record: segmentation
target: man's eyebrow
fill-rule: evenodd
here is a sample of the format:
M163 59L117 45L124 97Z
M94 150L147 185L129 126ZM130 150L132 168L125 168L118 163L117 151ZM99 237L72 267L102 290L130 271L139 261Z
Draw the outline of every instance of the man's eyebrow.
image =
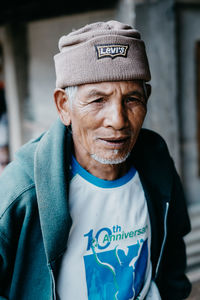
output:
M145 92L141 91L142 92L138 91L132 90L134 91L131 91L124 95L125 96L135 96L133 95L137 96L142 97L140 96L145 97L144 93Z
M95 89L93 89L89 91L87 95L88 98L90 98L98 96L109 96L109 93L106 93L106 92ZM142 97L140 96L144 97L145 96L142 90L141 92L139 91L133 90L123 95L124 96L135 96L133 95L137 96Z
M87 95L87 97L91 98L97 96L105 96L109 95L104 92L94 89L93 89L90 91L89 92Z

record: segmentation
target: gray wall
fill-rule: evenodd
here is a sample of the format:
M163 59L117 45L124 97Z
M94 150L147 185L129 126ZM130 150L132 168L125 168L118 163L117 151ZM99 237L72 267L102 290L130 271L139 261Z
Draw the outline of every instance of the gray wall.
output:
M198 167L197 130L196 90L195 65L195 45L196 41L200 41L200 6L195 9L186 8L180 9L179 16L179 34L178 38L179 44L179 51L180 67L179 71L180 87L180 107L179 111L181 118L181 143L183 159L183 173L186 190L188 197L192 203L200 203L200 178L198 175Z
M175 7L173 1L169 0L157 1L146 4L138 4L136 7L136 27L141 31L142 36L146 43L152 75L152 94L149 103L148 109L149 113L145 123L145 126L159 132L166 140L171 154L175 161L176 166L183 181L188 203L191 204L200 204L200 179L198 175L197 129L196 95L195 60L195 42L200 39L200 5L193 7L181 5Z
M176 63L175 40L175 22L172 9L171 1L157 1L154 3L149 3L136 6L136 28L142 33L142 38L145 42L149 59L150 66L152 77L151 83L152 87L152 93L148 105L148 113L145 124L145 127L152 129L161 134L165 139L179 171L180 171L179 138L179 131L177 118L176 89Z

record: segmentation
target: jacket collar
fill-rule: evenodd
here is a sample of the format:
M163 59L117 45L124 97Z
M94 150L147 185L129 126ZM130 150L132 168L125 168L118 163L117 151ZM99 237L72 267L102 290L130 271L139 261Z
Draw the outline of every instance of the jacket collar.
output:
M131 155L131 159L133 164L138 171L140 175L142 181L152 192L156 193L157 197L164 199L164 202L169 202L171 195L171 191L173 179L173 173L172 171L174 167L172 159L170 157L165 141L156 133L146 129L142 129L139 134L138 138Z
M69 184L67 180L68 176L71 152L70 150L71 138L68 137L66 127L58 120L53 126L42 138L39 143L35 153L34 169L36 189L41 226L45 250L49 264L56 259L66 248L68 236L71 225L71 218L69 213L67 196L69 188Z

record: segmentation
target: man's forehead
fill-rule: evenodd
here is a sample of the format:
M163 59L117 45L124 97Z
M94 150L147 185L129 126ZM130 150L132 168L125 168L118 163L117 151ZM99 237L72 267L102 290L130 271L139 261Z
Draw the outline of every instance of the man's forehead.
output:
M92 96L94 94L99 93L105 93L113 90L114 89L119 89L128 93L129 91L134 90L143 90L143 81L141 80L132 80L130 81L118 81L104 82L92 83L80 85L78 88L78 91L82 92L86 92L87 94Z

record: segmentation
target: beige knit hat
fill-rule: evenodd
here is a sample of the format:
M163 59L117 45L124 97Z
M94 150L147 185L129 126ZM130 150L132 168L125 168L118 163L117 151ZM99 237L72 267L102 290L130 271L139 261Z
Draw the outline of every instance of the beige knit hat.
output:
M151 78L148 61L146 54L144 42L140 38L140 33L128 25L115 21L109 21L107 22L99 22L87 25L79 30L74 31L67 35L60 38L59 43L59 47L60 53L54 56L56 73L56 87L61 88L88 83L91 83L107 81L118 81L140 79L148 82Z

